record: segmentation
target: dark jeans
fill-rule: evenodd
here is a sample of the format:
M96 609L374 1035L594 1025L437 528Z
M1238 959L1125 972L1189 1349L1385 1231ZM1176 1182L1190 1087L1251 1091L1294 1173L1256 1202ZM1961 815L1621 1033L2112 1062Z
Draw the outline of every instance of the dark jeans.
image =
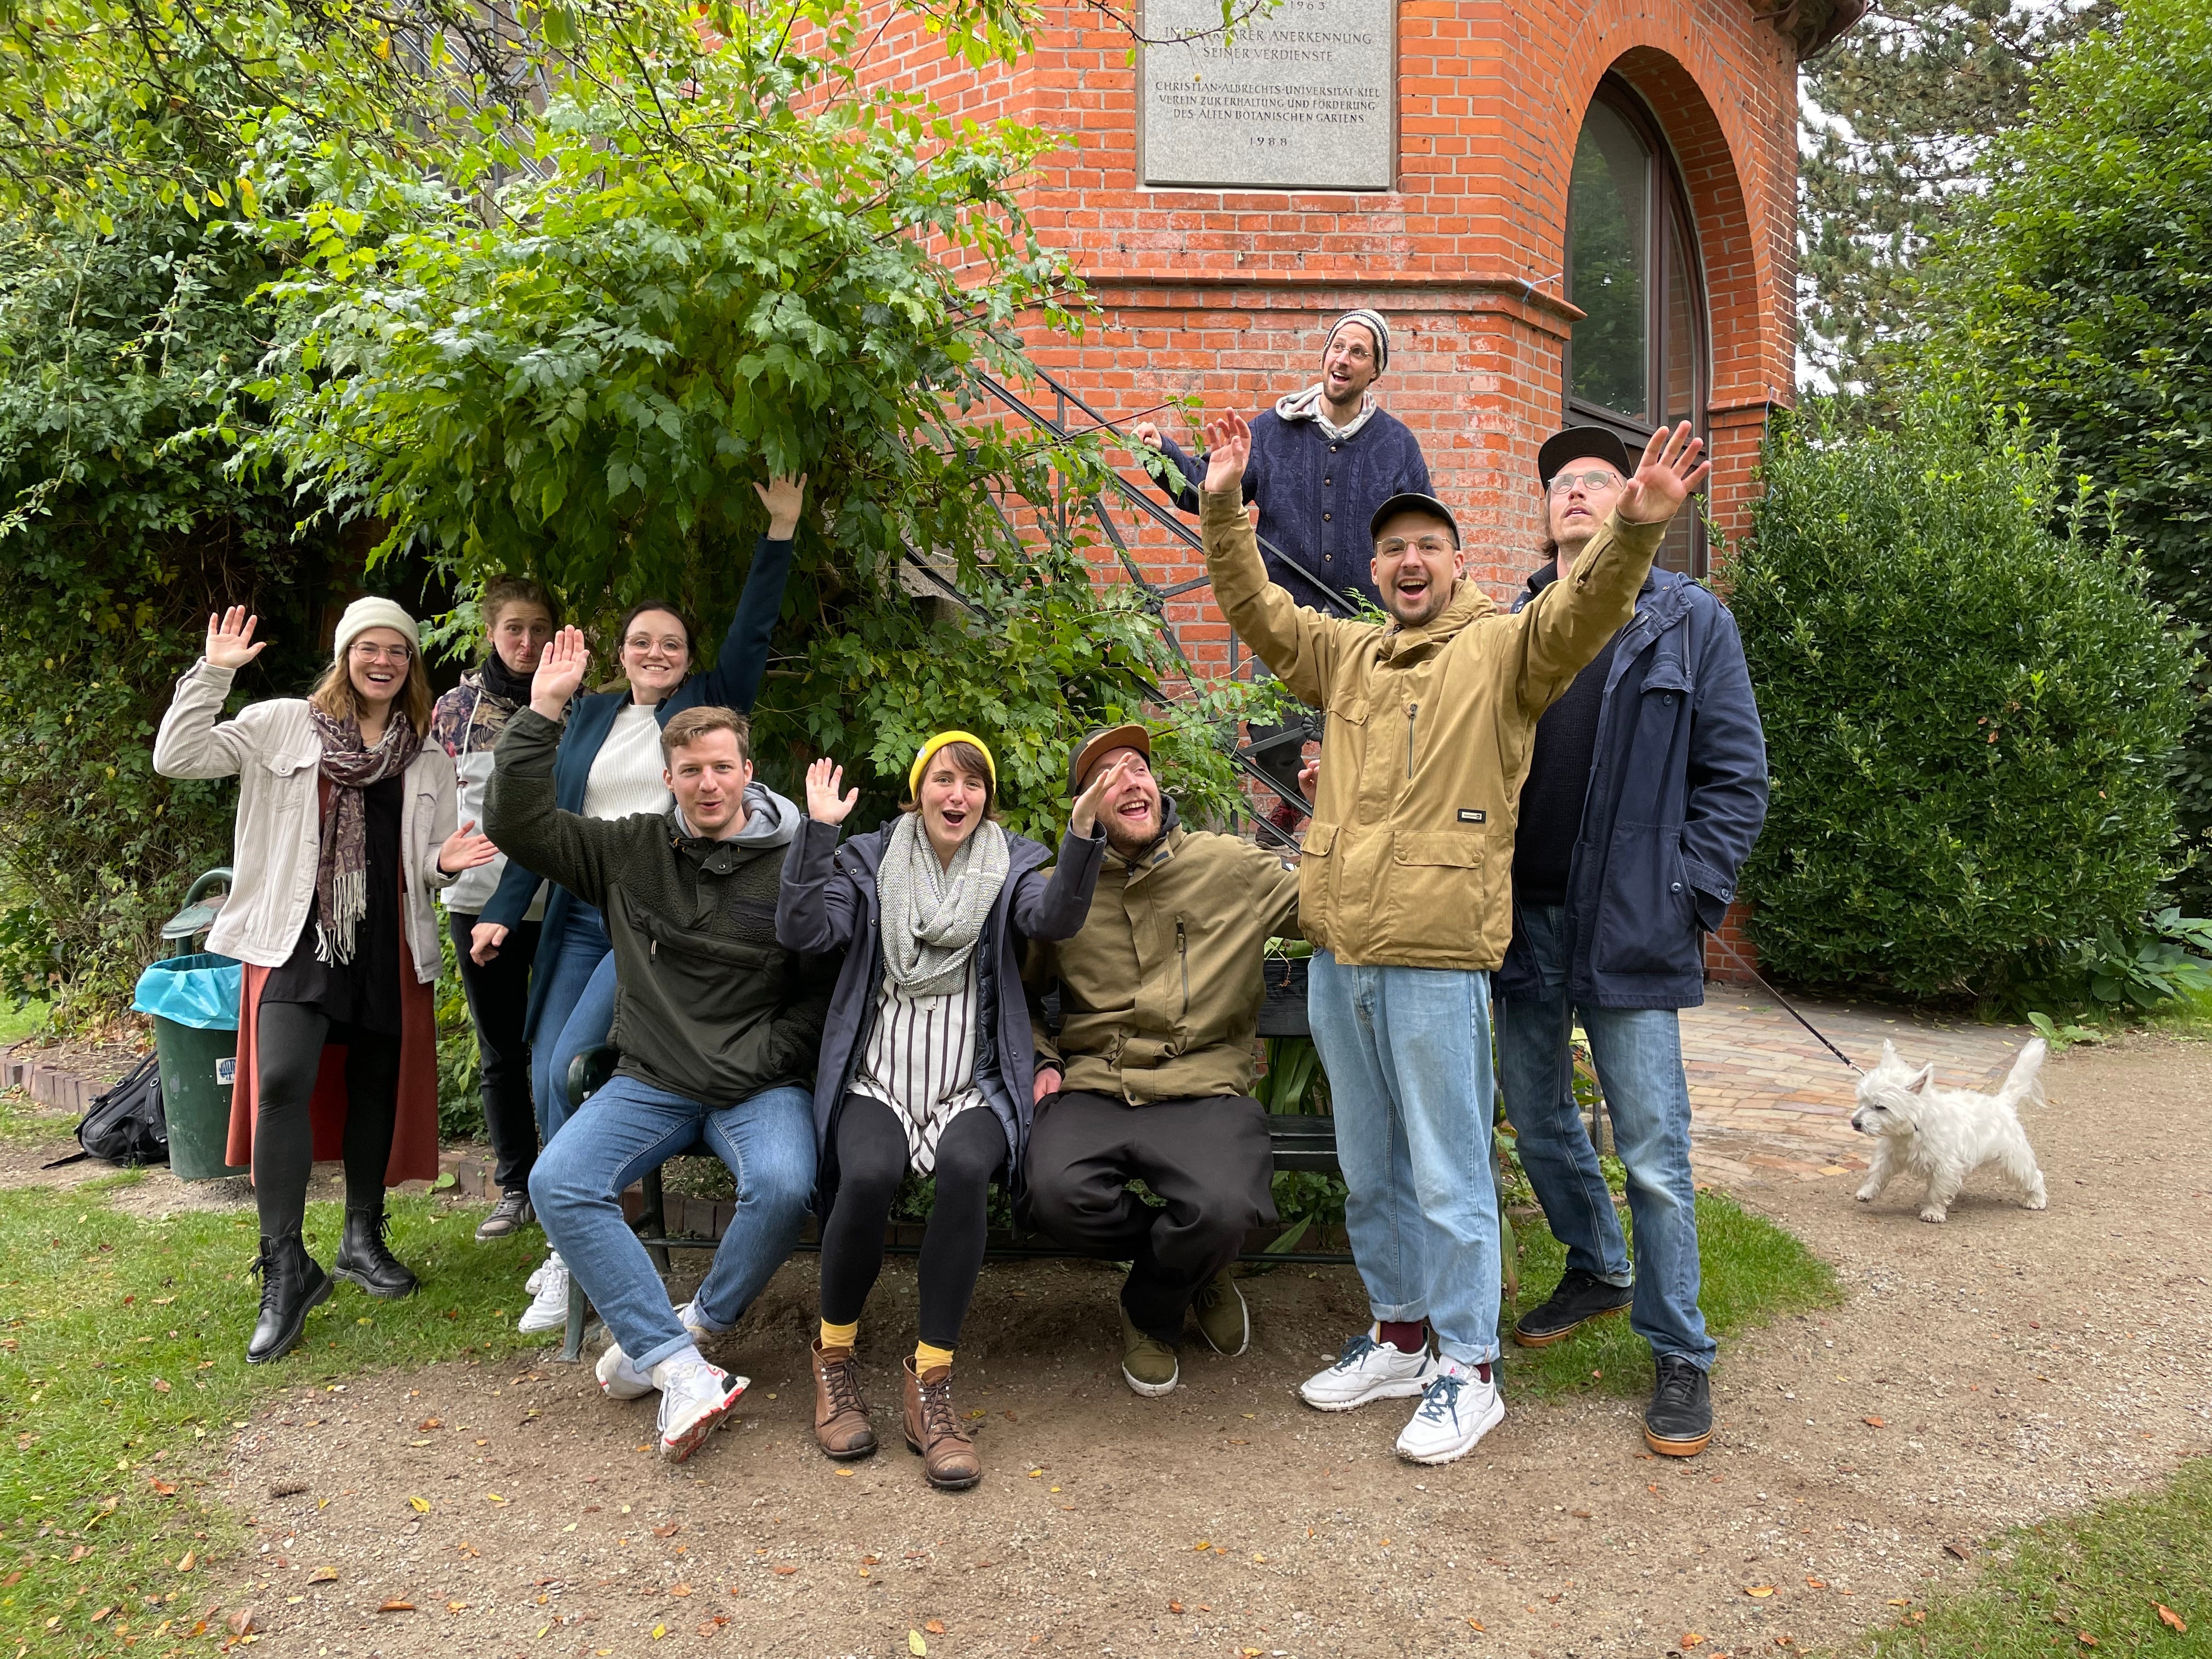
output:
M890 1210L909 1168L904 1128L890 1106L871 1097L848 1093L841 1106L836 1126L837 1188L830 1216L823 1227L820 1273L822 1318L837 1326L857 1322L881 1267ZM997 1115L986 1106L962 1111L945 1127L938 1145L934 1170L935 1197L919 1259L919 1333L923 1342L945 1349L955 1348L984 1260L988 1184L1007 1164L1007 1139Z
M256 1030L256 1118L252 1163L260 1233L274 1237L299 1232L312 1170L313 1140L310 1109L326 1043L345 1045L347 1104L343 1146L348 1206L381 1203L394 1129L400 1067L398 1040L333 1024L316 1006L264 1001L258 1009Z
M457 951L459 974L473 1022L480 1054L480 1096L487 1131L495 1155L495 1178L503 1192L526 1190L538 1151L538 1128L532 1104L528 1048L524 1035L532 965L539 943L541 923L526 921L515 927L490 963L479 966L470 958L471 935L479 916L451 912L449 924Z
M1035 1226L1074 1254L1133 1262L1121 1299L1133 1325L1168 1342L1180 1337L1184 1315L1196 1292L1235 1260L1248 1230L1273 1223L1272 1159L1265 1109L1249 1097L1228 1096L1131 1105L1100 1094L1079 1091L1049 1096L1038 1106L1027 1155L1031 1212ZM1140 1179L1165 1207L1148 1206L1126 1188L1131 1179Z

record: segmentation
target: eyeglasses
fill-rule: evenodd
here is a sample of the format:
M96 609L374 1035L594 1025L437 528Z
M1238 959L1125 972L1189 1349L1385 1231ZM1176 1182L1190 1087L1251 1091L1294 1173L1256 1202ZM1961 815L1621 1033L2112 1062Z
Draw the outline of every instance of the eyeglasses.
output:
M1375 553L1378 558L1402 556L1410 548L1429 556L1447 556L1456 550L1453 544L1444 538L1431 536L1409 543L1402 538L1390 538L1376 544Z
M365 661L380 661L386 660L403 665L410 661L413 653L411 648L405 645L387 647L371 643L356 641L349 647L351 654Z
M1585 473L1561 473L1554 476L1549 485L1550 495L1558 495L1568 493L1578 486L1589 491L1618 489L1622 482L1619 475L1609 470L1594 470Z

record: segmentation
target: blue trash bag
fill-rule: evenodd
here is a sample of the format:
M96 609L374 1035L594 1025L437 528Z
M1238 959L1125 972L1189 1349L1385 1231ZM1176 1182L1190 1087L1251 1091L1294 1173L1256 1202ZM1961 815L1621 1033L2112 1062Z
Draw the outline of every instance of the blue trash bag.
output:
M150 964L136 984L133 1008L193 1030L234 1030L238 1027L242 985L242 966L238 961L217 954L201 952L167 959Z

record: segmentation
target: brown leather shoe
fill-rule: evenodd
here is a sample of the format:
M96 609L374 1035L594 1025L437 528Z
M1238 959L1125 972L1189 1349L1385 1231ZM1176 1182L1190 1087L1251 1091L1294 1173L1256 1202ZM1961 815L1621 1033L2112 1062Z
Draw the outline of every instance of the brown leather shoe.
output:
M910 1449L923 1456L925 1476L933 1486L954 1492L974 1486L981 1479L981 1463L971 1437L962 1428L951 1401L949 1366L935 1367L918 1376L912 1354L903 1359L905 1437Z
M858 1364L851 1347L825 1349L817 1339L811 1344L815 1388L814 1429L819 1448L830 1457L842 1462L867 1456L876 1451L878 1443L860 1388Z

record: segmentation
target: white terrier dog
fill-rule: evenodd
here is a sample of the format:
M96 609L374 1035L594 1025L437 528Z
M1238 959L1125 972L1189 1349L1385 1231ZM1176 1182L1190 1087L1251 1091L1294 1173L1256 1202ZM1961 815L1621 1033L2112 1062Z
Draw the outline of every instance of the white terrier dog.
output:
M2048 1047L2039 1037L2027 1045L1995 1095L1933 1085L1933 1064L1913 1070L1885 1040L1880 1063L1856 1085L1857 1106L1850 1121L1856 1131L1878 1138L1866 1180L1855 1195L1861 1202L1872 1202L1900 1170L1919 1176L1926 1184L1920 1218L1940 1224L1966 1177L1984 1164L1995 1163L2021 1193L2024 1207L2040 1211L2047 1204L2044 1179L2016 1112L2022 1100L2043 1101L2040 1071Z

